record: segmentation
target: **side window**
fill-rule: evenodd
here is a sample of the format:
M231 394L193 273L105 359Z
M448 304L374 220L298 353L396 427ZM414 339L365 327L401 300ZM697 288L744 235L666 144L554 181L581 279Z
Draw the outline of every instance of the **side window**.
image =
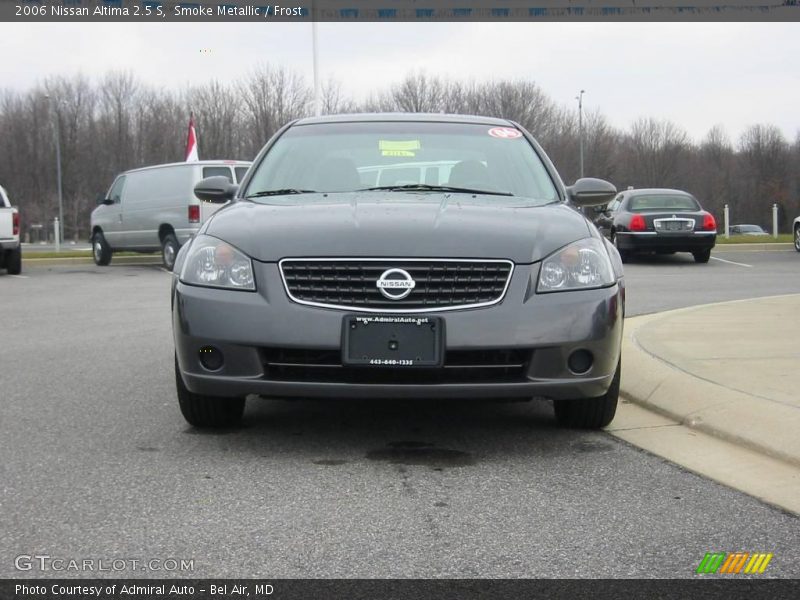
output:
M233 183L233 179L230 167L203 167L203 179L210 177L217 176L223 176L227 177L230 182Z
M124 187L126 176L119 176L112 186L111 190L109 192L108 198L112 200L115 204L119 204L121 202L122 192Z
M622 195L618 195L609 205L607 210L610 212L616 211L620 205L622 200Z
M243 179L248 170L248 167L235 167L235 171L236 175L237 183L240 183Z

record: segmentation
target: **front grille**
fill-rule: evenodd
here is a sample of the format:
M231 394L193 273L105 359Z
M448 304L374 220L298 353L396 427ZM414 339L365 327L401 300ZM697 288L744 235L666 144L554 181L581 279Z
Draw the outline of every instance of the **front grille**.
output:
M506 260L414 260L390 259L382 260L346 259L284 259L279 264L288 295L296 302L319 306L377 312L399 312L444 310L491 305L502 299L511 277L514 264ZM416 283L408 295L401 299L386 298L376 284L382 274L392 269L401 269L407 272Z
M532 349L453 350L445 352L444 367L432 368L417 367L389 368L367 366L363 367L342 366L340 350L324 350L277 348L261 348L261 356L267 379L275 381L301 381L327 383L390 384L494 383L525 382L525 373L532 355Z

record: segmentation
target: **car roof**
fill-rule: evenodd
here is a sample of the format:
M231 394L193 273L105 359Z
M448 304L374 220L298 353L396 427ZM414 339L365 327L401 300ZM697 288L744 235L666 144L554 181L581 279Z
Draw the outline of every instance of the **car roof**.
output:
M252 162L248 161L230 160L200 160L202 161L168 163L164 164L147 166L129 170L120 174L127 174L149 170L169 167L184 166L193 166L197 165L204 166L251 166Z
M643 189L626 190L622 192L627 195L653 194L657 194L670 195L670 194L679 195L677 194L691 196L693 195L688 192L681 190L665 188L641 188Z
M500 126L511 126L512 124L509 120L500 118L470 115L431 113L388 112L390 113L363 113L341 114L302 118L296 121L293 125L302 125L332 123L369 122L435 122L481 124Z

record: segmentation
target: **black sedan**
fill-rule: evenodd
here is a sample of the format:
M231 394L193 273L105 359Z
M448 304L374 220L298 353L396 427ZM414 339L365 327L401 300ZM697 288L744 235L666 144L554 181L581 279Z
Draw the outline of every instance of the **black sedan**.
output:
M552 398L558 421L570 427L605 427L614 416L619 392L624 290L622 267L616 250L576 208L608 203L617 193L612 184L587 177L566 188L543 150L523 128L507 120L467 116L372 114L303 119L286 125L269 141L238 189L223 177L204 179L194 189L203 201L226 203L181 250L174 269L173 308L177 394L184 417L195 426L228 425L241 418L246 396L407 398L414 397Z
M717 226L713 215L703 209L697 199L687 192L671 189L638 189L621 192L595 219L595 224L616 246L624 263L635 252L650 252L668 254L679 252L691 252L697 263L707 263L710 258L710 253L716 242Z

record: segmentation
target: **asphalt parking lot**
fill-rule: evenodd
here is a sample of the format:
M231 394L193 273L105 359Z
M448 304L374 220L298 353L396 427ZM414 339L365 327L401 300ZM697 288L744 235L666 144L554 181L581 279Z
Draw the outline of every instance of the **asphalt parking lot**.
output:
M20 572L13 567L16 555L41 553L64 558L194 559L194 571L169 575L205 577L691 577L706 551L773 551L770 577L800 577L800 522L798 518L694 474L601 432L580 432L557 429L547 402L505 403L442 401L250 401L242 429L203 434L186 425L178 410L174 392L169 307L170 275L154 265L30 267L19 277L0 275L2 397L0 414L0 577L72 575L54 572ZM696 265L688 254L640 259L626 266L629 316L722 300L800 292L800 257L793 251L763 252L718 252L708 265ZM165 573L142 571L109 575L158 576Z

